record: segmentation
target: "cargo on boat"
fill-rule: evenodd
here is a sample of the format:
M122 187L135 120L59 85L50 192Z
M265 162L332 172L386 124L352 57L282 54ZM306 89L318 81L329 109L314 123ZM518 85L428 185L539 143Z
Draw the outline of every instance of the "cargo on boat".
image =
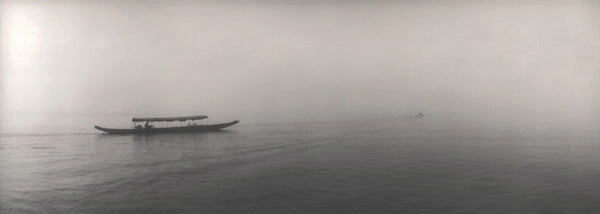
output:
M132 118L132 129L120 129L106 128L98 126L95 126L95 128L101 131L111 134L146 134L161 133L184 132L202 132L217 131L222 129L233 125L239 123L238 119L228 123L212 124L204 125L206 124L197 124L195 120L202 120L208 118L206 115L201 115L197 116L171 117L136 118ZM156 122L184 122L188 121L187 125L174 126L162 127L156 127L151 123ZM145 122L144 126L136 124L139 122Z

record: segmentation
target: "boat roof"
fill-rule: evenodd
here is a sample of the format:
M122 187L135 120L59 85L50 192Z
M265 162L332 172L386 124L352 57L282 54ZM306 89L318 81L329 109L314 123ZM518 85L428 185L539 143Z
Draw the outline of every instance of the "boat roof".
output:
M143 118L132 118L132 122L142 122L147 121L151 122L162 121L170 122L173 121L177 121L196 120L200 120L208 118L206 115L200 115L196 116L192 116L174 117L163 117Z

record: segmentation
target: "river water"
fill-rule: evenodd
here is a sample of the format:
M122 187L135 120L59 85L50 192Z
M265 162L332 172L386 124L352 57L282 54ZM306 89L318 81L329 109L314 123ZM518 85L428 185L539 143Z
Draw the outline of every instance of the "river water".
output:
M0 135L0 213L6 213L596 213L600 211L600 141L597 135L577 133L570 131L554 132L516 127L508 128L500 126L495 128L428 122L427 119L406 118L401 120L324 123L239 124L221 132L203 133L140 135L106 135L94 131L33 134L29 133L4 133Z

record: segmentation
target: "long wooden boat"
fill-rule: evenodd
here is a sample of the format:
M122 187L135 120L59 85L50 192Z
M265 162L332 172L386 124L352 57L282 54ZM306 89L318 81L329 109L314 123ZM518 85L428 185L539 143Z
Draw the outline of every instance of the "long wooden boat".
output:
M111 134L146 134L163 133L186 132L204 132L217 131L222 129L239 123L238 120L226 123L215 124L205 125L199 125L195 124L195 120L200 120L208 117L204 115L199 116L178 117L156 118L132 118L133 128L129 129L119 129L107 128L96 126L94 128L101 131ZM155 127L150 124L152 122L161 122L186 121L190 120L194 121L194 124L188 124L187 126L165 127ZM146 126L136 125L137 122L146 122Z

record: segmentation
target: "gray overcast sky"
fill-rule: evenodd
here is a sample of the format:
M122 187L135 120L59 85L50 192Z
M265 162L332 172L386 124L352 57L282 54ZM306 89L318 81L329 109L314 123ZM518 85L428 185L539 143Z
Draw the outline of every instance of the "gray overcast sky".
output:
M3 118L26 114L61 114L65 115L100 114L120 114L128 116L167 116L205 114L218 118L269 121L305 121L392 115L397 116L417 113L487 116L491 118L524 117L564 120L597 120L600 116L600 3L595 1L203 1L4 1L2 6L0 112Z

